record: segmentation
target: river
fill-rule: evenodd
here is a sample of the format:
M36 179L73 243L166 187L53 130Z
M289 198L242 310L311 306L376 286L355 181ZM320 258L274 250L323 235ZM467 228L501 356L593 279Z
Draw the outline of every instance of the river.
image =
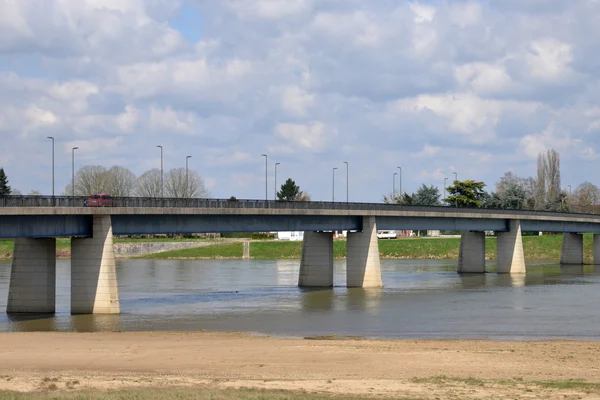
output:
M429 260L382 260L383 290L345 289L345 260L335 262L335 287L331 290L310 290L297 288L299 260L258 261L250 260L188 260L184 261L118 260L117 271L122 314L118 315L70 315L70 260L58 260L57 265L57 311L55 315L9 315L5 314L11 264L0 264L0 331L239 331L278 336L302 337L331 335L382 338L439 338L521 340L544 339L600 339L600 269L590 266L562 267L555 265L529 264L527 276L498 275L494 273L479 275L460 275L456 273L456 262Z

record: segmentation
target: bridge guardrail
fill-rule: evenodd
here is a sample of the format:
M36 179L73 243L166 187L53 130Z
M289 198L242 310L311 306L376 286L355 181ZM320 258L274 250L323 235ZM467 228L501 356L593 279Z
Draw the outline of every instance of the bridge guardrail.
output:
M453 206L415 206L379 203L335 202L255 200L240 199L236 200L205 198L157 198L135 197L114 197L117 207L150 208L192 208L227 209L278 209L301 210L345 210L368 211L388 211L445 212L458 209ZM88 197L56 196L0 196L0 207L83 207ZM465 208L458 208L459 210L480 214L542 215L551 216L572 216L598 218L598 214L570 213L564 213L548 211L504 209Z

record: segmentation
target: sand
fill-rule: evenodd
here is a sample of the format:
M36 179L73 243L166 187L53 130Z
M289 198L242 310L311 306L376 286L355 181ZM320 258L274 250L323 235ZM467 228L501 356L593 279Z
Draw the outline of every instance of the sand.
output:
M238 333L149 333L130 332L126 333L0 333L0 390L12 390L24 392L44 390L52 383L60 390L113 389L136 387L194 386L199 385L220 388L252 387L273 389L306 390L313 392L424 398L479 398L600 399L600 343L583 341L507 342L450 340L364 340L358 339L316 340L261 337ZM575 384L568 388L561 384L550 385L542 382L562 382L571 380L599 384L595 385Z

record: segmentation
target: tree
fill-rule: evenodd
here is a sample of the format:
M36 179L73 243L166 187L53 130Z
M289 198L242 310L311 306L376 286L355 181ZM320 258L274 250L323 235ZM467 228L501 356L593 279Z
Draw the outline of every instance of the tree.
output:
M463 181L454 181L454 185L447 188L449 195L445 201L450 205L461 207L482 207L485 203L486 194L483 189L486 185L482 182L477 182L473 180L467 180Z
M211 196L205 188L203 180L197 172L190 170L189 169L186 175L186 168L177 168L169 170L165 177L165 196L175 198L207 198Z
M589 182L584 182L578 186L573 194L569 199L569 203L575 211L583 213L598 213L600 210L600 188Z
M300 188L296 185L295 181L290 178L288 178L285 183L281 185L281 191L277 192L277 196L278 200L283 201L296 201L300 192Z
M75 176L75 185L74 196L87 196L95 194L107 192L107 171L103 166L95 165L89 165L83 167L78 170ZM73 192L71 183L65 187L64 194L70 196Z
M311 195L308 193L303 191L299 191L298 195L296 197L296 201L311 201Z
M104 191L109 194L115 197L129 197L134 195L137 180L135 174L128 169L120 166L114 166L106 172L105 185Z
M537 168L537 178L535 194L535 209L539 210L556 209L559 205L563 203L561 186L560 165L560 154L553 149L538 155Z
M151 170L147 171L143 174L137 179L136 187L136 191L137 196L144 197L154 198L161 197L161 170L156 168Z
M440 198L441 196L438 188L433 185L429 186L422 184L412 197L412 204L416 205L429 206L435 206L440 205Z
M488 208L511 209L524 209L527 205L527 196L525 188L526 185L531 186L531 182L521 178L511 172L506 172L504 175L496 185L496 193L493 193L487 196L485 200L485 207Z
M383 200L385 204L394 204L409 205L413 205L414 202L413 195L405 192L402 195L398 194L393 195L393 194L384 195Z
M9 182L7 177L3 168L0 168L0 197L7 196L11 195L11 188L8 184Z

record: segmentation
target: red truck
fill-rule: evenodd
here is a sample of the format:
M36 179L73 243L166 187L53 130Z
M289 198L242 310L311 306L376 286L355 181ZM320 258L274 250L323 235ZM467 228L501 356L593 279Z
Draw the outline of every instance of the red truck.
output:
M91 195L88 199L84 201L84 207L114 207L118 205L112 196L105 194L98 194L96 195Z

